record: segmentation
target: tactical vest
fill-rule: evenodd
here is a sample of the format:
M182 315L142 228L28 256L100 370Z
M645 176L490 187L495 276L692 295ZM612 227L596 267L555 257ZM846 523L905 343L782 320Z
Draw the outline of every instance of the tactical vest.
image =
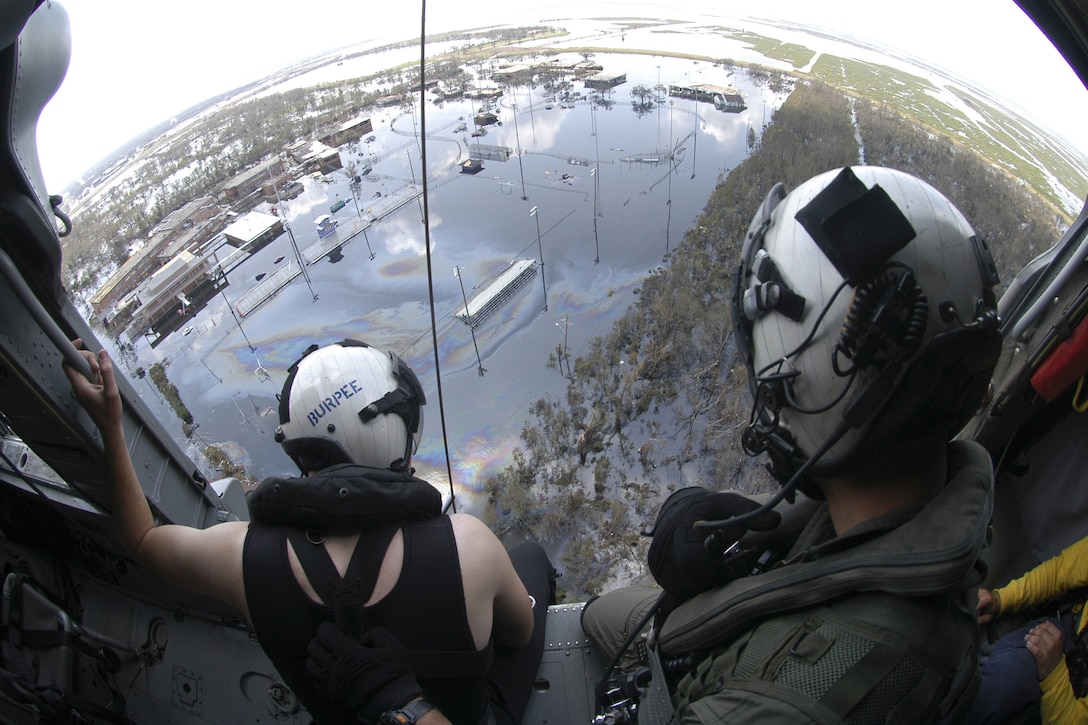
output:
M670 613L657 636L657 656L669 659L690 655L695 665L675 686L673 705L702 722L741 721L758 716L761 722L924 722L944 718L971 696L977 685L978 630L974 614L977 591L985 573L985 538L992 506L992 476L989 455L977 444L958 442L949 447L949 483L936 498L918 511L900 510L862 524L840 537L830 538L830 518L824 506L808 525L782 566L693 597Z

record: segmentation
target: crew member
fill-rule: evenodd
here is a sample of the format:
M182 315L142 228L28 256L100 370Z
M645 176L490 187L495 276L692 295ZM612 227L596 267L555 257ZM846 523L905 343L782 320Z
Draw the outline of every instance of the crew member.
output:
M77 398L100 429L111 474L112 509L124 549L143 567L170 583L235 605L249 623L277 670L319 724L377 720L385 711L412 703L416 714L476 725L490 710L499 722L517 722L528 698L543 646L543 615L548 599L550 563L537 545L525 545L516 555L525 565L520 577L503 545L483 523L468 514L440 515L441 499L433 486L413 476L410 464L422 431L423 391L413 371L396 356L362 343L348 341L312 348L291 368L281 396L277 437L304 477L266 479L250 499L253 522L225 522L202 530L177 524L156 526L129 456L121 423L122 405L108 354L83 352L99 382L91 383L72 368L65 368ZM352 708L328 696L306 672L307 647L323 622L333 622L351 638L389 632L407 648L422 693L401 684L374 694L382 710ZM496 656L517 664L492 669Z
M992 503L992 463L980 445L950 440L974 412L984 395L1000 347L993 287L998 280L989 252L957 208L926 182L892 169L859 166L820 174L787 194L781 184L772 190L750 224L733 287L734 331L753 395L753 410L743 441L747 453L768 455L770 467L791 498L795 488L819 502L798 536L777 528L758 541L745 529L766 528L773 500L763 507L741 498L687 495L662 509L650 554L651 570L666 591L622 589L591 602L582 614L585 631L610 654L627 649L654 673L638 710L639 723L681 722L927 722L961 713L977 685L978 630L973 613L985 563L979 560ZM642 627L660 599L665 604L648 632Z

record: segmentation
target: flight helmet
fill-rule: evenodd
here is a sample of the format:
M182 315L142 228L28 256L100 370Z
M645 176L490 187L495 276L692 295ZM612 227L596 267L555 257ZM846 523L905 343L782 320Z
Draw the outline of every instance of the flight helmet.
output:
M427 401L416 374L396 355L352 339L324 346L312 345L291 368L279 398L279 425L274 436L304 475L338 463L352 463L381 469L408 470L412 455L418 447L423 421L421 408Z
M926 182L894 169L858 166L819 174L787 194L781 183L773 188L754 217L744 243L732 290L734 325L738 350L747 368L754 407L741 443L748 454L769 453L771 471L783 483L795 478L805 492L818 494L805 476L833 476L852 470L894 441L938 435L950 439L981 404L1000 348L994 286L999 279L988 248L953 204Z

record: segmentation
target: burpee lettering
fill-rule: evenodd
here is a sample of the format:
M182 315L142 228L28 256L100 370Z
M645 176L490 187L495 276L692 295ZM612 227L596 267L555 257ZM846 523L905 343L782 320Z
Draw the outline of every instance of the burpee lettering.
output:
M331 397L327 397L316 407L308 412L307 417L312 426L316 426L319 420L327 413L338 407L345 400L362 391L358 385L356 380L352 380L334 392Z

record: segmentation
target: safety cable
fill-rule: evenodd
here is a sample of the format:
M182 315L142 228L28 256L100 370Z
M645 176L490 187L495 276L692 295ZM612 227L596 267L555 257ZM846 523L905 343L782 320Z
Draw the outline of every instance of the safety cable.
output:
M426 24L426 0L421 0L421 20L419 73L420 143L423 214L425 243L432 342L438 398L439 413L448 479L451 505L453 512L457 512L445 416L436 319L430 232L426 130L425 30Z

